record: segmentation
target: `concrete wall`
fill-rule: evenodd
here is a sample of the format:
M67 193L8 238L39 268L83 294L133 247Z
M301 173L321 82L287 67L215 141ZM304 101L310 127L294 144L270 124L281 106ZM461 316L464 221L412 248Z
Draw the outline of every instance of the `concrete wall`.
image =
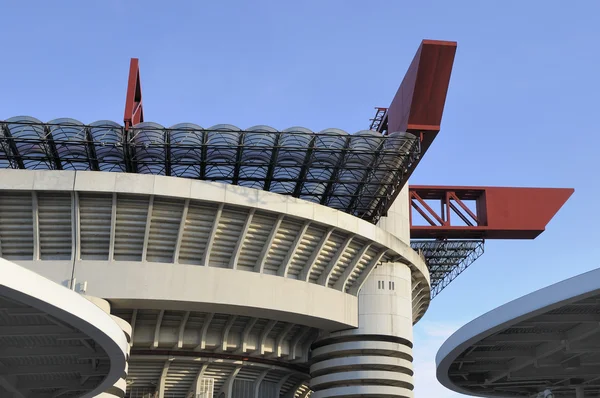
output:
M128 308L149 308L166 309L175 308L182 310L214 312L280 320L330 330L356 326L358 322L358 301L356 297L325 287L275 276L235 270L179 264L123 262L82 262L77 262L75 275L78 284L87 282L87 289L86 293L107 299L116 306Z
M408 183L400 192L396 199L391 205L386 217L382 217L377 225L379 227L395 236L404 242L408 244L410 243L410 228L409 215L410 209Z
M31 253L15 261L55 281L109 300L113 307L125 310L179 311L217 313L273 320L320 329L323 337L313 346L313 385L317 391L312 397L371 395L376 396L412 396L412 324L422 316L429 300L429 289L413 294L415 282L429 286L429 274L425 263L410 247L408 188L403 189L387 214L377 226L330 208L290 197L238 186L159 176L90 172L0 170L0 193L31 192L29 205L20 210L24 224L31 223ZM192 228L197 234L182 244L186 226L196 221L186 216L193 203L214 206L200 216L213 221ZM63 194L59 216L69 221L70 228L59 225L56 232L48 221L55 218L53 197ZM186 262L176 255L183 249L193 252L200 242L209 252ZM110 235L95 253L96 219L107 225L99 233ZM295 219L305 232L288 232L288 227L281 227L282 219ZM223 209L240 209L240 222L230 215L223 224L219 222ZM271 236L262 245L269 253L247 249L265 234ZM56 235L62 244L59 258L48 251ZM272 220L254 229L253 218L256 212ZM137 246L134 258L117 258L130 245ZM268 261L248 260L248 255L271 257L273 264L269 272ZM95 212L94 200L103 194L100 212ZM12 195L9 207L20 205L18 195ZM21 223L15 222L3 234L9 236ZM20 244L13 240L9 242L13 254ZM240 266L242 257L255 266ZM130 203L119 208L121 196ZM293 238L306 232L306 236L295 242ZM161 335L158 321L154 338ZM389 364L389 370L381 371L381 364ZM364 386L363 379L372 379L373 383ZM51 200L44 209L44 195ZM118 214L127 214L119 223ZM87 206L80 201L87 195ZM134 199L124 197L131 194L140 200ZM0 225L0 244L3 237Z

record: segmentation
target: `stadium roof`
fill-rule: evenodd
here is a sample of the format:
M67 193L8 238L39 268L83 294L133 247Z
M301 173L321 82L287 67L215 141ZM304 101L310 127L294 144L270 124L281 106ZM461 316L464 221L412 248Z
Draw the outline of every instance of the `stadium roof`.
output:
M566 398L598 395L600 390L600 268L590 272L568 279L512 301L485 314L461 328L444 343L437 355L437 378L443 385L459 393L488 397L535 396L539 392L550 389L556 398Z
M419 156L419 141L414 135L400 132L386 135L366 130L351 135L339 129L327 129L316 133L299 126L280 131L268 126L257 126L244 130L232 125L218 125L205 129L197 125L184 123L167 128L155 123L140 123L126 130L124 126L110 121L99 121L86 125L74 119L57 119L44 123L32 117L14 117L0 123L0 168L55 170L88 170L137 173L184 177L244 186L292 196L328 206L376 223L386 210L405 180L404 176Z

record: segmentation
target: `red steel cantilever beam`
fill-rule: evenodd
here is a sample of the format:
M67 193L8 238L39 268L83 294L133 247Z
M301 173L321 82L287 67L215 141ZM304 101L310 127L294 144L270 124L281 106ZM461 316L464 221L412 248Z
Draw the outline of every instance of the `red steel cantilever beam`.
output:
M383 120L380 124L382 130L387 126L387 133L400 132L409 132L418 136L420 140L420 156L403 175L399 186L404 186L440 130L441 122L457 46L457 42L447 41L423 40L403 79L401 84L386 113ZM401 190L397 190L391 194L390 206Z
M422 134L422 150L426 151L438 132L439 132L457 46L457 42L445 41L423 40L394 98L387 111L387 118L388 132L405 131Z
M552 188L473 187L442 186L409 186L411 238L464 239L533 239L543 232L548 223L573 193L574 189ZM415 211L421 215L424 225L415 225ZM438 212L432 208L432 202L437 204ZM467 206L468 201L474 202L474 206Z
M139 67L139 60L136 58L131 58L130 65L128 83L125 108L124 117L124 121L125 129L129 129L133 125L140 123L144 121L143 112L142 96Z

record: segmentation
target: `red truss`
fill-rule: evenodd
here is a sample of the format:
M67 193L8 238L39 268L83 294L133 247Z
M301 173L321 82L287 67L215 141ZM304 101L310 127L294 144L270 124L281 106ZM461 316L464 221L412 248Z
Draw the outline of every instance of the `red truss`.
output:
M432 238L439 239L533 239L543 232L548 223L573 193L574 189L550 188L465 187L438 186L409 186L411 208L410 217L411 238L416 239ZM414 225L415 211L425 220L425 225ZM432 207L432 200L436 205L439 212ZM472 201L474 206L469 207L466 202Z
M130 62L130 66L127 91L124 120L125 129L129 129L132 126L144 121L143 112L142 96L139 67L139 60L136 58L132 58Z

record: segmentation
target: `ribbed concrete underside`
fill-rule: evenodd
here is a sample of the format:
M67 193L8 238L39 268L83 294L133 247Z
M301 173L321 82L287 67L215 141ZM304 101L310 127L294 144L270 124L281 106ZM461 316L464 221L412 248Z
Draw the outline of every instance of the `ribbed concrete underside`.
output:
M56 187L71 187L64 190L47 189L39 190L0 189L0 256L15 261L131 261L184 264L233 269L299 280L356 295L372 268L380 261L397 261L407 254L411 256L415 289L413 316L415 322L424 314L429 302L429 285L422 262L408 246L392 249L389 234L381 234L382 242L374 240L357 225L354 230L323 222L332 218L326 217L316 220L258 207L253 198L244 206L211 200L139 193L128 193L94 192L72 189L76 173L46 171L42 175L56 179ZM34 177L34 172L3 170L2 176L26 180ZM83 179L103 175L114 177L116 173L77 172ZM133 176L134 180L148 178L162 178L177 186L182 179L148 176ZM238 194L256 195L254 189L236 187ZM223 185L199 182L208 190ZM280 195L267 193L270 200ZM301 204L312 208L316 205L307 202Z

